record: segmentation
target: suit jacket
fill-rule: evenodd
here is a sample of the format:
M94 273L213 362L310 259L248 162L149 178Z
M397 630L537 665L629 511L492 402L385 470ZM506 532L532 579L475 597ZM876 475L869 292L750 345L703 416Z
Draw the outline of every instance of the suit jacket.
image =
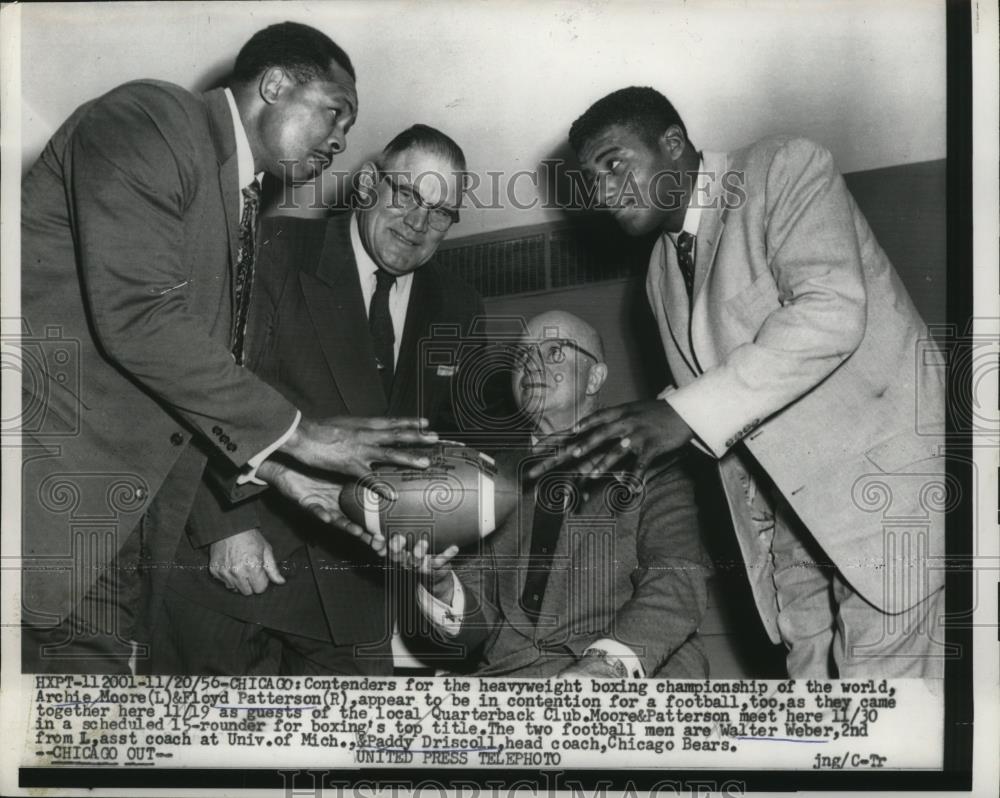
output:
M237 254L240 199L232 118L222 89L198 97L165 82L141 81L123 85L79 108L54 135L22 183L22 274L23 350L28 355L23 380L24 485L23 530L25 622L41 624L64 617L111 558L195 438L219 456L238 466L279 437L291 425L296 410L283 396L234 363L229 348L231 339L232 269ZM170 494L180 503L191 501L205 455L198 453Z
M349 232L350 214L322 220L279 217L264 221L250 336L250 365L261 377L276 387L307 416L427 416L436 430L449 431L455 368L440 368L441 360L427 355L427 348L452 352L451 365L456 364L464 334L483 313L483 302L475 290L431 261L421 266L414 274L392 392L387 402L378 373ZM206 572L206 550L181 552L195 569L182 568L171 579L171 586L231 616L300 634L333 639L336 644L375 644L391 635L393 614L386 595L385 561L353 537L324 525L272 491L228 509L205 487L190 521L196 540L219 539L257 524L287 569L288 585L271 585L264 594L247 597L229 592ZM242 488L229 497L241 498Z
M824 148L803 139L769 138L732 154L704 154L710 187L697 235L694 291L691 312L671 242L661 237L651 256L646 286L676 387L669 400L696 433L696 440L719 460L724 487L762 615L774 638L773 597L759 578L767 553L759 546L744 487L747 467L761 467L843 575L866 600L889 613L904 610L943 584L943 574L932 560L943 555L943 480L944 360L929 343L926 327Z
M530 557L536 491L524 488L517 510L490 536L483 541L479 553L459 558L455 568L464 589L466 605L457 637L438 636L469 658L477 674L525 677L552 677L580 657L585 649L600 638L611 638L629 646L640 658L647 677L702 678L708 676L708 664L697 631L707 606L706 582L711 569L701 542L693 485L680 460L648 476L641 493L632 496L628 488L614 480L590 482L576 488L574 506L562 523L536 624L526 613L521 598ZM539 458L522 449L499 453L498 467L520 474ZM538 489L542 494L561 499L542 479Z

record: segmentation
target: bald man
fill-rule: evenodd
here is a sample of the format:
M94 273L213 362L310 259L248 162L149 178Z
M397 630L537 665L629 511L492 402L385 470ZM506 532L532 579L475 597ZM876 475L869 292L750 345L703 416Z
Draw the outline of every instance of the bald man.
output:
M701 544L693 488L680 457L640 480L625 481L611 474L583 485L571 474L549 473L536 483L523 482L519 509L474 552L459 553L454 547L433 558L421 542L408 554L399 535L389 541L389 557L415 569L422 576L416 601L430 621L434 636L458 662L448 665L486 675L526 677L570 676L702 678L708 676L708 663L697 631L706 607L706 582L711 566ZM551 311L532 318L520 342L510 348L513 361L512 387L516 404L532 422L531 438L497 455L498 468L521 475L552 450L557 438L582 418L597 410L609 373L600 336L587 322L567 312Z

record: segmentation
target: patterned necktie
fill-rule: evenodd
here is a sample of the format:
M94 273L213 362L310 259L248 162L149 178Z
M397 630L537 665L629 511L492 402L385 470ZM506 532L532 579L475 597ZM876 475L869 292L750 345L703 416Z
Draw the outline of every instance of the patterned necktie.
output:
M390 398L394 373L394 346L395 338L389 306L389 297L390 291L396 280L395 276L379 268L376 272L376 288L371 300L369 310L369 327L378 368L386 398Z
M261 187L259 180L255 178L251 184L242 190L244 200L239 232L239 252L235 276L234 327L232 351L237 363L244 365L244 347L253 283L256 249L257 226L260 203Z
M677 258L682 274L689 302L693 295L694 278L695 272L694 252L696 237L688 232L681 232L677 237L676 244Z

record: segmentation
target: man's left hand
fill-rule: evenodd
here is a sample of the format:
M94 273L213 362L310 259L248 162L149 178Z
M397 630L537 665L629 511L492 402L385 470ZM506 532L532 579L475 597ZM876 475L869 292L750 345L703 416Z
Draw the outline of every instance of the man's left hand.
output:
M290 499L322 521L364 541L380 556L385 556L385 537L374 536L362 527L348 518L341 509L339 501L343 485L333 479L319 478L270 459L264 462L258 470L257 475Z
M557 465L573 459L581 463L580 470L584 475L599 476L611 470L614 465L630 454L637 458L633 469L640 477L655 458L682 447L693 439L693 432L668 402L661 400L640 400L599 411L584 419L574 428L575 438L573 442L535 466L528 473L528 478L536 478ZM599 451L610 442L615 443L607 452Z

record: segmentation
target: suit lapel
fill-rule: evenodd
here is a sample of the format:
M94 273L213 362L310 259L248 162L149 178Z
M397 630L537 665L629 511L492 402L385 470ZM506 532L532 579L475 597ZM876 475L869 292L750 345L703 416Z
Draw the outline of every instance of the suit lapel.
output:
M238 256L239 228L238 208L240 207L240 191L234 127L229 105L223 89L216 89L204 94L203 98L208 112L211 133L219 166L219 180L228 237L231 266L235 265Z
M353 415L384 415L387 405L376 367L356 264L351 246L348 216L334 218L329 222L315 275L302 271L299 276L305 300L324 356L349 412Z
M418 376L421 365L419 347L420 342L427 332L430 320L437 317L437 304L439 293L436 276L430 264L426 264L414 272L406 314L389 405L389 415L415 415L420 409Z
M564 626L567 614L572 611L574 602L585 600L585 596L579 594L584 585L579 582L580 577L587 579L587 573L576 570L587 565L579 550L589 538L586 527L578 529L575 534L572 529L574 517L595 518L603 506L603 496L606 485L604 481L587 483L581 480L577 482L578 499L576 509L566 514L561 527L555 550L553 564L542 600L541 614L556 617L558 626ZM542 628L542 636L549 636L553 630ZM608 515L609 521L613 523L613 518Z
M699 373L691 351L689 336L690 310L685 287L676 256L676 249L668 234L663 234L657 242L652 255L650 272L647 278L649 288L650 298L659 303L660 307L653 309L657 316L664 318L675 347L693 373Z
M703 210L698 229L694 287L690 325L690 340L692 353L703 371L715 365L712 347L706 344L710 340L707 293L705 288L714 264L719 243L724 228L725 198L723 194L723 178L728 167L728 159L725 153L707 153L703 154L705 174L709 175L708 207Z

